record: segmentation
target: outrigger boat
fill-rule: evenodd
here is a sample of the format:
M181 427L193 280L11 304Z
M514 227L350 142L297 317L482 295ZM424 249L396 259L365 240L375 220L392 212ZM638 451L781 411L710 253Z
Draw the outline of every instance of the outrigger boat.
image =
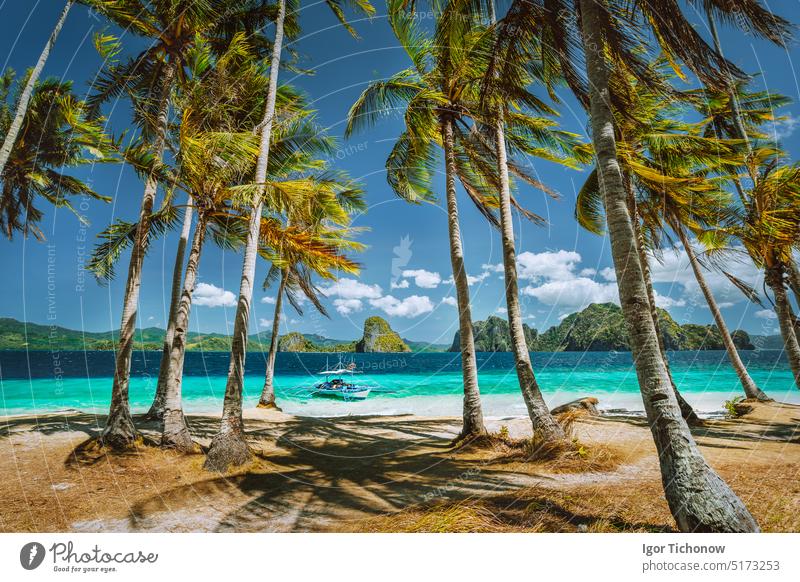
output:
M366 399L372 388L368 386L358 385L353 382L352 374L359 373L355 370L356 366L353 361L345 367L341 362L334 368L321 371L317 374L326 376L325 381L320 383L315 386L311 396L337 398L345 400L362 400ZM345 380L346 374L350 375L349 379Z

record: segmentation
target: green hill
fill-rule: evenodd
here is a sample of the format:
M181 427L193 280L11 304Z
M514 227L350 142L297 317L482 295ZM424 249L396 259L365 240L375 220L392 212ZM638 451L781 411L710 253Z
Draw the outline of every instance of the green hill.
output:
M524 326L527 344L531 351L630 351L628 336L620 307L612 303L590 305L583 310L569 315L558 324L539 334L532 328ZM664 309L658 309L659 323L666 350L721 350L725 348L718 330L714 325L678 324ZM491 315L487 320L474 323L476 351L511 351L508 321ZM731 333L738 349L755 349L749 335L744 330L736 330ZM457 331L449 351L459 351L459 335Z
M473 331L476 351L487 352L508 352L512 350L509 325L506 319L495 316L490 316L484 321L478 321L473 324ZM537 344L538 336L538 331L523 323L523 330L529 349L534 350ZM451 352L460 352L460 334L457 330L449 350Z
M410 352L411 350L383 318L377 316L373 316L365 319L363 336L355 345L355 352L380 352L384 353L393 352Z

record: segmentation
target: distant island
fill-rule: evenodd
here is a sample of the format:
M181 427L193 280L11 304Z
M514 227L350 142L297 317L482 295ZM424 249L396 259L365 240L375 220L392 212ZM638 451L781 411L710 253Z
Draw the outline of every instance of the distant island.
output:
M523 324L525 338L530 351L552 352L599 351L630 351L627 332L621 308L614 303L590 304L585 310L568 315L557 325L540 334L535 329ZM659 322L665 348L669 350L725 350L718 328L714 325L678 324L666 310L658 308ZM491 315L487 320L473 323L476 351L503 352L512 350L508 323L505 319ZM731 335L737 348L742 350L782 348L780 336L751 336L743 330L734 330ZM449 351L459 352L459 335L457 331Z
M447 345L403 340L382 317L373 316L365 319L363 336L358 340L342 340L332 339L316 334L302 334L298 332L291 332L279 337L278 352L403 352L446 351ZM0 318L0 350L24 350L99 351L115 349L117 332L85 332L61 327L22 322L12 318ZM188 332L187 337L187 351L230 351L231 337L224 334ZM137 329L135 349L149 351L162 349L165 330L154 327ZM255 334L248 337L248 352L266 352L270 348L267 334Z
M590 305L582 311L571 314L541 334L534 328L524 324L524 332L529 350L547 352L570 351L630 351L621 308L611 303ZM362 338L355 340L330 339L318 334L287 333L279 338L278 350L282 352L432 352L459 351L459 335L457 331L450 346L409 340L400 337L382 317L372 316L365 320ZM117 332L86 332L60 327L21 322L12 318L0 318L0 350L52 350L73 351L114 349ZM664 309L659 309L660 324L666 348L670 350L724 350L718 330L714 325L678 324ZM512 350L507 320L491 315L487 320L474 322L476 350L480 352L504 352ZM229 351L231 339L225 334L188 332L187 351ZM780 336L750 335L741 329L731 333L738 349L782 349ZM136 350L161 350L165 330L154 327L136 330ZM248 352L266 352L270 346L267 334L253 334L248 339Z

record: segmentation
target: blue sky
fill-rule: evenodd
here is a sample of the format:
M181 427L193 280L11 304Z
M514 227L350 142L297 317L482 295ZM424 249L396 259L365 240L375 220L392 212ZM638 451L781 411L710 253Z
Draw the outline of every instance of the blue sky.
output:
M328 287L329 320L308 309L302 318L288 311L285 329L347 339L359 336L365 316L382 314L403 337L449 344L457 325L448 248L446 216L442 205L411 206L395 197L385 181L384 161L402 127L396 117L391 115L372 130L340 142L334 164L364 184L369 209L355 224L370 228L360 238L369 248L357 258L364 266L361 274ZM131 171L121 166L106 165L74 173L89 179L97 191L115 197L111 205L93 201L81 207L91 224L87 229L70 213L48 209L42 226L48 242L19 238L0 241L0 256L8 278L0 288L0 315L95 332L115 328L119 325L123 278L102 287L80 269L83 259L96 243L96 234L115 218L135 218L144 185ZM535 162L540 179L562 193L561 201L549 200L539 193L523 188L519 198L549 221L546 227L516 224L526 322L542 331L591 301L617 301L607 240L578 229L572 217L574 199L586 173ZM312 77L285 73L280 81L304 88L330 134L341 137L347 110L367 83L389 75L409 65L385 21L385 7L378 4L378 15L371 21L354 21L363 39L354 41L337 23L323 3L305 3L300 19L304 32L294 45L306 58L302 65L315 71ZM461 201L462 230L471 288L474 320L504 313L504 304L499 237L464 197ZM231 332L242 257L207 245L200 268L200 281L191 326L193 330ZM34 63L63 4L55 0L16 2L0 0L0 15L5 33L0 40L2 66L22 71ZM45 75L74 80L77 93L86 94L101 63L92 43L92 35L106 25L82 7L74 8L46 66ZM784 50L722 27L725 54L749 73L760 73L755 84L798 100L799 90L793 62L799 53L796 45ZM697 292L684 257L667 251L662 264L653 264L658 300L680 322L711 323L711 316ZM164 327L175 244L174 234L155 242L145 262L138 325ZM774 319L732 289L721 274L708 274L730 326L756 333L775 333ZM272 291L256 288L252 330L268 333L267 322L272 319ZM789 118L777 127L785 148L793 155L799 146L795 120L800 120L799 106L792 104L782 112ZM566 98L560 109L562 127L585 135L586 118L573 100ZM105 108L113 130L120 133L128 124L126 103L120 101ZM772 10L790 18L797 13L798 1L769 2ZM744 262L732 269L755 282L758 275ZM261 281L269 265L258 264L257 281ZM128 260L125 256L117 272L124 274ZM698 28L707 36L702 18L697 17ZM127 39L129 47L140 46L141 40ZM437 192L442 192L442 175L437 177Z

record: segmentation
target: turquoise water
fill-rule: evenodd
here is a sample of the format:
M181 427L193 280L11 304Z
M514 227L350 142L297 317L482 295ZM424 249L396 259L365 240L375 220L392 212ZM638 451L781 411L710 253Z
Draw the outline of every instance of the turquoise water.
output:
M313 375L337 358L323 354L279 354L276 375L276 394L282 408L289 413L317 416L378 414L460 415L462 386L459 354L436 353L430 354L352 354L360 372L357 380L375 387L369 398L358 403L308 397L309 388L319 379ZM103 413L108 408L113 369L113 352L0 352L0 415L40 413L69 409ZM554 406L582 396L596 396L602 409L642 410L642 402L629 353L592 352L586 353L532 354L537 377L549 406ZM669 355L674 377L685 398L700 412L711 413L721 410L724 401L740 394L740 385L723 352L675 352ZM216 413L220 411L229 357L227 353L188 353L184 381L184 399L187 412ZM525 415L525 408L519 390L511 354L483 354L478 355L480 385L485 416L497 417ZM800 404L800 392L794 388L788 365L780 351L765 350L741 353L754 379L772 398ZM136 353L133 364L130 395L133 411L147 410L155 389L160 353ZM245 407L255 406L262 386L264 359L260 353L248 355L245 385Z

